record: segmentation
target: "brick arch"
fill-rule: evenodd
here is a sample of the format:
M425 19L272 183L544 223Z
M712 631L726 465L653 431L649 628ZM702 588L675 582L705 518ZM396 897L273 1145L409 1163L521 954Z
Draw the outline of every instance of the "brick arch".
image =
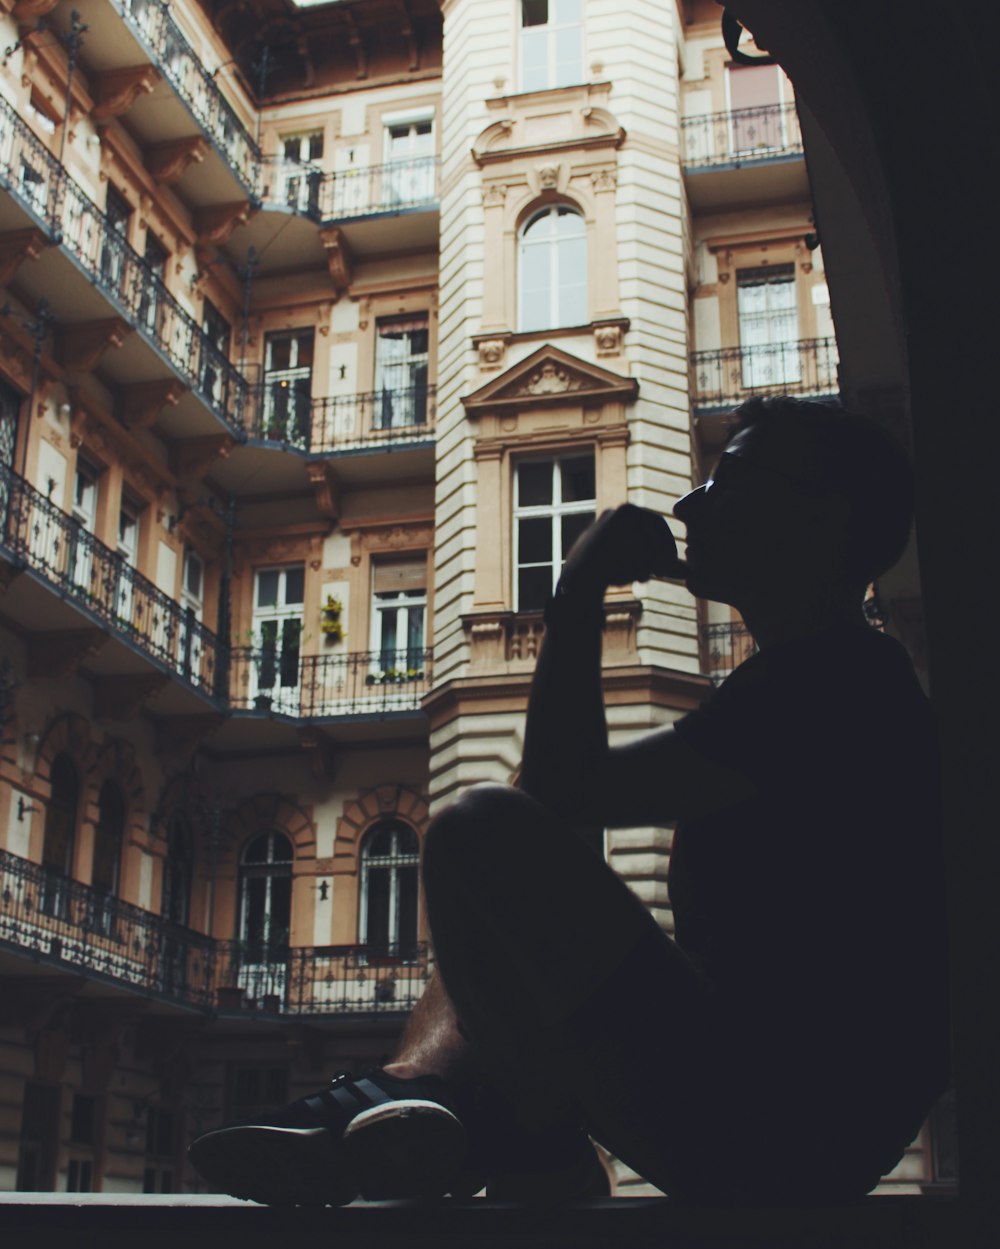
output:
M346 805L337 827L334 850L334 870L357 872L360 843L366 831L379 819L395 816L409 823L422 839L430 819L427 800L421 793L402 785L385 785L363 791Z
M76 763L80 773L81 794L85 794L88 781L88 775L93 766L96 748L92 739L90 723L82 716L72 711L59 716L50 723L43 734L36 753L35 766L35 775L46 787L45 797L48 797L53 761L60 753L67 753Z
M92 811L96 820L100 791L106 781L113 780L120 786L126 803L125 838L123 852L131 842L145 840L147 825L147 811L144 781L136 761L134 744L122 738L113 738L93 749L94 759L84 783L84 802L89 816Z
M251 837L262 831L272 828L285 834L292 843L295 860L316 859L316 832L314 822L306 811L282 795L274 794L259 794L248 799L236 806L230 826L236 843L234 847L237 862L244 846Z

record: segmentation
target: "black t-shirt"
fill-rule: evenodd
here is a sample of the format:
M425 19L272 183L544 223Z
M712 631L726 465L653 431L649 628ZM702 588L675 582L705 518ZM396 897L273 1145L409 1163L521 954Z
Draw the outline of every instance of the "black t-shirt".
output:
M698 967L726 1025L781 1065L827 1063L839 1073L830 1087L875 1084L923 1111L945 1084L947 1063L946 959L938 749L931 711L902 646L878 632L859 625L772 647L743 663L702 706L676 722L675 729L698 752L750 776L756 796L718 813L686 821L676 832L668 880L678 943Z

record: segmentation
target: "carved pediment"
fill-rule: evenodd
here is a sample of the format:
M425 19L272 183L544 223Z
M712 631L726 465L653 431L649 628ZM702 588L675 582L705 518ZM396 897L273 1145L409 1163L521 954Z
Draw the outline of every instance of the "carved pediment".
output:
M600 367L547 344L462 400L468 416L475 417L485 412L514 408L534 407L558 404L616 400L620 402L632 402L638 394L638 381Z

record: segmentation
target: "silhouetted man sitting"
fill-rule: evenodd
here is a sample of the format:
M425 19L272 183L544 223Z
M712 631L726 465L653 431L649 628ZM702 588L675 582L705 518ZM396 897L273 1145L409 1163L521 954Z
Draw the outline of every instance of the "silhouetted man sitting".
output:
M209 1181L234 1194L267 1202L340 1203L353 1199L451 1193L553 1201L608 1191L588 1134L672 1197L706 1203L827 1203L859 1198L896 1164L946 1082L945 940L936 745L930 712L903 648L868 625L861 608L867 585L899 559L910 529L912 487L905 455L879 427L833 406L779 399L746 402L711 479L679 501L673 512L688 527L685 565L661 516L629 505L604 513L571 550L546 615L546 635L532 687L519 787L476 786L432 821L424 853L425 896L438 970L411 1017L395 1061L356 1080L344 1075L272 1121L211 1132L192 1145L191 1159ZM654 576L683 579L695 595L737 607L760 649L699 707L666 727L613 749L608 743L599 673L604 592ZM666 937L640 902L574 829L660 825L678 821L668 874L677 940Z

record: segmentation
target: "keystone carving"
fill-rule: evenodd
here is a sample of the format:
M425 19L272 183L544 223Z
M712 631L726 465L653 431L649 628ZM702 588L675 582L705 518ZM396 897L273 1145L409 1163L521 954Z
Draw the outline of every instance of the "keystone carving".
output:
M208 143L202 136L180 138L148 148L144 159L146 167L156 182L161 185L171 185L179 181L190 166L195 163L202 163L208 150Z
M95 121L104 121L125 115L142 94L150 94L162 75L153 65L145 64L106 71L94 76L95 92L92 116Z

